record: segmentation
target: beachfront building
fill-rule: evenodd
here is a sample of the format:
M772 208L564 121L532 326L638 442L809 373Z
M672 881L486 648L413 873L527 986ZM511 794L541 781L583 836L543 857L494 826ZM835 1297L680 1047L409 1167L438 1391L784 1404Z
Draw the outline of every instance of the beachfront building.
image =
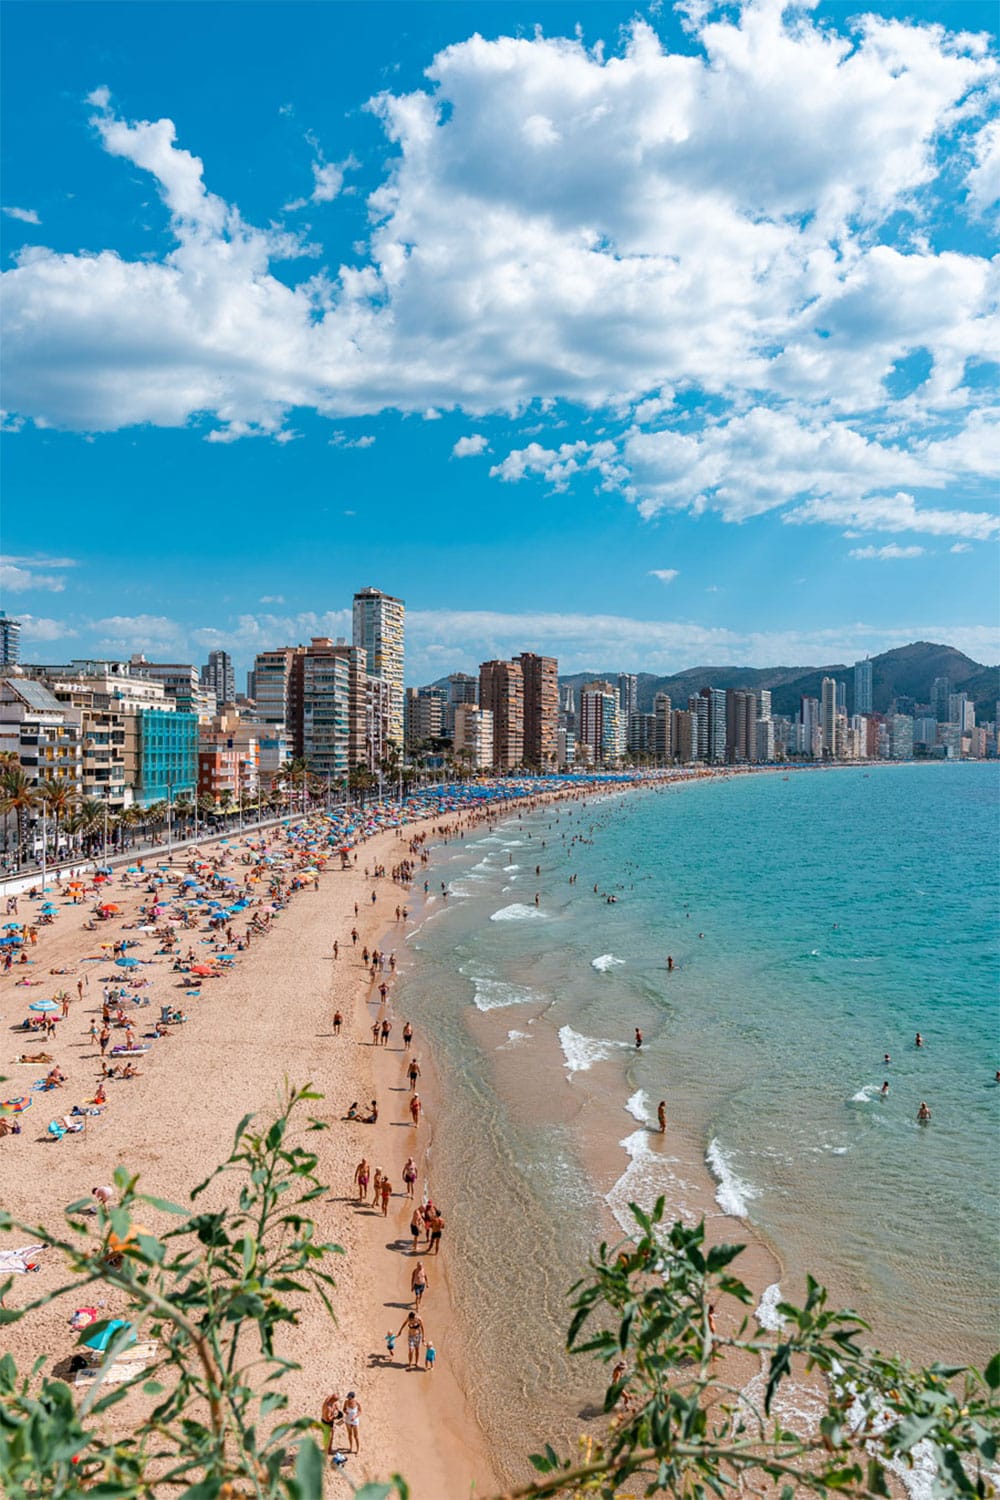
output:
M619 673L617 679L617 688L621 723L627 725L629 716L638 712L638 675L630 673Z
M854 714L859 715L865 715L870 714L873 708L873 672L871 659L867 657L856 662L854 668Z
M453 673L448 676L446 683L446 698L443 731L446 737L454 737L454 710L460 704L470 704L474 706L478 704L478 677L463 673Z
M405 603L370 586L356 593L353 600L353 646L366 652L366 669L369 676L379 678L388 684L389 707L388 722L388 742L402 748L404 741L404 675Z
M556 658L523 652L516 659L522 670L524 708L523 757L525 764L539 770L550 770L558 763L558 747L557 740L559 713L558 663Z
M931 710L939 723L948 722L948 702L952 689L951 680L946 676L938 676L933 681L931 697Z
M577 738L578 758L581 747L588 747L594 764L602 766L616 765L624 753L625 741L620 720L619 701L616 687L606 680L597 680L581 686L579 698L579 722Z
M697 760L698 720L697 714L689 710L674 710L671 717L672 727L672 759L675 764L682 765L692 764Z
M228 652L218 649L209 653L208 661L201 673L201 682L213 700L213 711L221 712L225 704L233 704L236 698L235 675L231 656Z
M31 783L54 780L67 783L76 797L81 794L83 775L82 730L80 715L69 706L59 702L46 684L28 677L9 675L0 680L0 752L15 756L20 768Z
M914 744L913 735L914 721L910 715L894 714L889 719L890 757L894 762L913 759Z
M262 723L283 728L290 728L290 690L293 660L305 648L283 647L256 654L253 671L254 695L257 718Z
M407 749L412 750L427 740L445 737L446 694L444 689L434 686L406 689L404 704L404 738Z
M258 726L250 721L241 720L237 714L230 712L217 715L208 727L201 730L198 754L198 797L211 799L217 807L241 807L249 801L255 801L261 786L260 761L260 746L257 734Z
M203 685L197 668L191 663L161 663L149 662L140 652L130 658L129 666L131 674L162 683L166 695L174 700L177 709L183 712L195 713L201 723L208 723L217 710L215 694Z
M745 764L757 761L757 699L754 693L741 690L726 690L726 762L732 764Z
M726 690L710 687L703 687L700 691L699 696L705 704L704 733L704 752L697 757L715 765L724 764L726 757ZM699 720L699 752L701 749L702 724Z
M820 715L821 737L821 751L823 759L835 759L837 754L837 685L834 678L824 677L821 684Z
M494 766L499 771L509 771L522 764L524 753L524 686L521 665L515 661L494 660L481 664L479 679L479 704L481 708L489 710L493 716Z
M95 689L84 680L66 680L53 679L46 684L53 695L79 721L82 741L82 776L79 795L83 801L102 801L112 813L120 811L132 801L138 766L138 733L135 715L124 711L118 700Z
M767 719L759 718L754 726L756 746L755 760L759 763L769 763L775 760L777 749L774 723L769 714Z
M470 703L457 703L454 709L453 755L457 763L467 766L471 770L485 770L491 768L494 762L494 737L492 712Z
M352 648L342 640L336 643L328 637L314 637L308 647L297 649L292 659L289 689L289 706L294 756L305 759L314 773L331 781L345 781L350 769ZM355 687L355 712L358 701ZM355 724L355 741L359 735Z
M657 762L662 765L670 764L674 754L674 732L672 702L668 694L661 691L655 695L653 704L654 732L653 754Z
M7 617L5 610L0 610L0 668L5 668L16 665L20 660L21 621Z
M656 719L654 713L644 713L634 712L629 715L626 728L626 748L628 755L641 764L649 764L657 760L656 747Z
M162 800L172 804L181 794L193 798L197 787L199 734L198 720L196 714L179 712L169 700L161 707L141 708L136 716L138 732L138 779L134 790L136 801L143 807Z

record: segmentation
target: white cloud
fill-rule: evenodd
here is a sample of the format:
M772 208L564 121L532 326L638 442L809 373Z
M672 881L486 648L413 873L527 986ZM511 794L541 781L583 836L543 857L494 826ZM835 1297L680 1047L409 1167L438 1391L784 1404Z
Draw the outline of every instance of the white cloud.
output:
M656 578L665 584L670 584L680 575L677 569L654 569L649 571L649 575Z
M915 532L941 536L955 536L983 540L1000 534L1000 518L989 512L971 512L917 507L913 495L898 491L895 495L877 495L865 499L833 498L828 496L810 501L782 516L786 522L794 524L818 522L850 527L856 531Z
M987 124L998 64L980 37L869 15L838 29L772 0L752 0L737 14L688 3L686 51L669 52L646 21L635 21L612 56L567 37L472 37L441 50L412 94L383 93L370 105L387 138L385 179L368 200L371 231L355 260L291 283L273 274L274 261L313 252L296 235L253 227L206 186L202 160L180 144L174 121L128 122L116 117L106 87L89 96L103 148L153 174L169 212L174 246L161 260L127 261L111 247L87 256L28 250L7 274L6 384L13 410L47 424L94 432L140 423L177 427L208 414L221 441L283 433L286 414L298 406L339 419L394 408L431 418L445 411L549 414L553 402L636 415L620 450L534 444L494 466L501 480L536 473L557 486L588 470L637 499L644 511L712 506L733 521L826 495L850 500L901 486L943 488L956 473L978 477L989 437L961 381L968 361L995 353L995 271L984 257L934 248L934 222L950 204L956 164L967 165L970 208L985 202L994 140ZM352 159L328 164L314 140L312 202L337 197ZM916 353L927 367L915 392L893 401L885 382Z
M282 605L286 602L284 596L280 595L266 595L260 597L259 603L270 605Z
M21 566L27 559L2 558L0 562L0 589L13 593L36 591L63 592L66 580L56 574L47 574L36 572L33 567ZM65 566L57 560L47 564L43 562L42 566Z
M149 648L171 647L183 643L186 633L184 627L168 617L142 614L134 616L112 616L93 621L90 628L102 649L127 654Z
M36 616L29 613L19 613L18 617L21 623L23 639L44 642L76 637L79 632L65 621Z
M479 455L486 451L489 445L485 436L480 433L459 438L453 446L452 455L457 458L462 458Z
M901 546L897 544L888 544L879 547L873 546L851 549L849 556L857 559L886 561L887 560L913 559L924 555L925 549L920 546Z
M339 430L334 432L329 440L329 445L336 447L360 449L367 449L375 444L377 438L372 434L363 434L353 438L349 437L347 433Z
M13 206L2 206L2 213L8 217L32 225L40 225L41 221L37 211Z
M960 554L970 552L972 549L970 543L956 543L950 547L949 551L953 554Z
M976 212L984 216L992 209L996 210L1000 196L1000 119L995 118L982 128L975 139L974 148L974 164L967 176L967 189L970 202Z

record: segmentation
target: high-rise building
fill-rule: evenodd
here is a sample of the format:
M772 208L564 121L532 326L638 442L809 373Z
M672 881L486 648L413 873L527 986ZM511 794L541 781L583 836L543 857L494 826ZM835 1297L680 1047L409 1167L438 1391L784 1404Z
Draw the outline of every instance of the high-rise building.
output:
M493 744L494 766L500 771L508 771L522 764L524 756L524 684L521 666L517 661L494 660L481 664L479 680L479 706L493 714Z
M636 674L626 673L618 673L617 684L619 704L619 710L621 722L627 724L629 716L638 711L638 678Z
M403 601L372 587L356 592L353 602L353 645L366 651L368 676L382 678L388 685L389 697L388 736L390 742L402 748L404 736L403 714L404 689L405 606Z
M493 717L490 711L468 702L458 702L454 708L454 729L453 752L457 761L466 763L470 769L488 769L494 764Z
M434 686L406 689L404 705L404 716L405 742L408 749L413 749L428 739L438 739L444 735L446 696L445 690Z
M210 651L207 665L202 669L201 678L202 683L214 697L214 712L221 712L225 704L234 704L236 695L235 684L235 676L231 655L223 650Z
M621 757L624 747L622 743L618 692L609 681L598 680L581 686L577 744L589 747L595 764L602 765L615 764Z
M694 716L694 724L692 734L692 760L702 762L708 760L708 741L709 703L707 698L700 693L689 697L687 711Z
M759 721L769 721L772 717L772 697L771 690L767 689L761 689L757 695L758 704L757 713Z
M671 699L664 691L655 694L653 707L654 729L654 741L653 748L656 759L661 764L668 764L673 757L673 721Z
M856 662L854 668L854 714L859 715L865 715L871 713L873 706L873 688L872 663L869 657Z
M755 693L740 690L726 690L726 758L728 763L747 763L755 761L757 756L757 702Z
M292 729L291 696L292 662L304 648L284 647L257 654L253 671L255 686L255 701L258 721L274 726Z
M706 739L706 752L705 759L711 764L724 764L726 757L726 690L708 687L700 689L700 697L706 702L707 708Z
M147 661L143 654L132 654L129 664L131 675L162 683L167 696L173 699L179 711L195 714L200 723L207 723L218 711L214 691L201 681L197 667L190 663L157 663Z
M293 726L295 754L307 760L310 767L317 775L341 782L350 771L351 713L351 660L354 649L342 642L335 644L330 638L317 637L293 659L293 675L301 678L301 715Z
M672 715L672 728L673 762L682 765L692 764L697 758L698 717L696 712L681 710L675 710Z
M827 759L835 759L837 754L836 724L837 718L837 685L835 679L828 677L823 677L821 686L820 717L822 756Z
M948 700L952 690L951 680L945 676L939 676L934 679L932 687L931 702L932 711L938 722L948 722Z
M890 745L890 758L895 761L912 759L914 746L914 719L907 715L895 714L890 717L889 723Z
M0 610L0 668L16 665L20 660L21 621L14 619L8 618L4 610Z
M659 759L656 750L656 714L634 712L629 715L626 733L626 746L628 753L640 762L646 763Z
M543 771L551 771L559 761L557 740L559 705L558 663L556 658L523 652L515 660L521 665L523 683L524 717L523 756L526 764Z

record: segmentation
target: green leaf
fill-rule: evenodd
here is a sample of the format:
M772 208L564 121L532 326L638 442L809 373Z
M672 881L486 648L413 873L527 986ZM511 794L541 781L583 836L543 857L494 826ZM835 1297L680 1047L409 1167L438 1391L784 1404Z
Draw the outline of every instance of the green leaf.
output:
M187 1218L190 1211L167 1200L147 1195L141 1195L141 1201L158 1210L172 1215Z
M987 1383L992 1390L1000 1389L1000 1350L989 1361L984 1372L984 1377Z
M376 1482L369 1482L354 1492L354 1500L391 1500L394 1485Z
M323 1486L323 1458L317 1445L313 1439L307 1436L300 1442L295 1469L295 1476L298 1487L299 1500L322 1500Z

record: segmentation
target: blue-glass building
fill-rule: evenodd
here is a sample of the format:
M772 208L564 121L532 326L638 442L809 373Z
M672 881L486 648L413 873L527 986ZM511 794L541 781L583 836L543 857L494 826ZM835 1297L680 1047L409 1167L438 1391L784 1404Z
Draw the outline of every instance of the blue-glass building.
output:
M199 732L197 714L148 708L141 710L138 716L139 738L139 775L135 798L143 807L162 800L175 799L184 792L194 797L196 791Z

